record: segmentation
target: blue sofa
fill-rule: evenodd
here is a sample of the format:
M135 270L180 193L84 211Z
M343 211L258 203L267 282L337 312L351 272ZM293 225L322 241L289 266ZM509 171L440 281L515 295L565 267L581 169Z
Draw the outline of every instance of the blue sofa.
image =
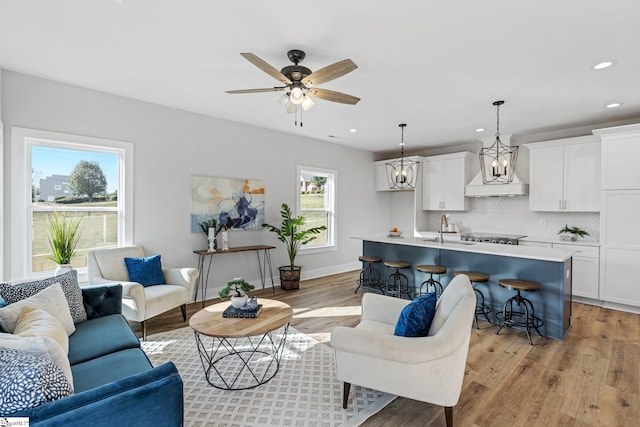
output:
M122 285L109 285L82 289L84 305L87 312L87 321L76 324L76 330L69 338L69 359L73 376L74 394L31 409L13 413L9 417L29 417L31 427L110 426L183 426L183 383L174 364L170 362L154 368L144 352L140 347L140 341L121 313Z

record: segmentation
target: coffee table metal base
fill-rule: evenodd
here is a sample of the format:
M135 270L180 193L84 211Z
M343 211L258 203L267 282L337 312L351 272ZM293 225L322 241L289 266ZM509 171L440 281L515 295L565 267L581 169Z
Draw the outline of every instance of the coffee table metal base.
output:
M213 337L207 336L194 331L197 347L208 384L216 388L226 390L243 390L255 388L271 380L277 373L279 369L284 350L289 324L288 323L276 330L267 332L262 335L233 338Z

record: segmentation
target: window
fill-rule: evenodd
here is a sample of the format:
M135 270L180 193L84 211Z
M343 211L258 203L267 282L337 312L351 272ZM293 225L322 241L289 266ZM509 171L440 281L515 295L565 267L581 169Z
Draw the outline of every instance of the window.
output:
M86 274L87 252L94 248L132 244L132 180L133 148L131 143L18 128L12 128L12 183L12 212L15 225L12 229L12 247L11 276L16 279L49 274L56 268L55 263L49 259L51 252L48 241L47 220L52 213L57 212L80 220L80 237L72 263L81 275Z
M306 245L302 246L301 250L322 249L335 249L335 193L337 172L332 170L303 166L298 166L297 171L298 182L297 203L297 213L305 217L305 228L311 228L324 225L328 229L318 234L315 240Z

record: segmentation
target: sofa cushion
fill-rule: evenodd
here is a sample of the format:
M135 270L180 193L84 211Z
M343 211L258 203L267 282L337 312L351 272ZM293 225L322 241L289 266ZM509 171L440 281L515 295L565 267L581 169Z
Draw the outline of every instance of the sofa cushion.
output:
M71 385L73 381L70 365L66 354L57 342L50 337L42 336L28 337L5 333L0 333L0 347L18 350L26 352L38 357L43 357L49 359L61 369Z
M86 321L77 325L75 333L69 337L69 362L73 365L124 349L140 347L140 341L123 316L119 314L114 314Z
M398 336L413 337L420 337L427 336L435 313L437 298L436 293L428 293L413 301L403 309L396 324L394 335Z
M162 270L161 259L161 255L153 255L155 256L133 258L125 257L124 260L128 273L130 281L139 283L145 286L150 286L162 284L167 284Z
M51 360L18 350L5 348L0 348L0 392L0 416L5 416L21 410L32 408L73 394L71 385L64 374Z
M13 332L19 315L22 311L24 307L29 306L40 308L52 315L59 320L68 335L71 335L75 330L75 326L64 293L60 284L56 283L27 298L8 305L0 309L0 320L4 325L8 332Z
M84 307L82 294L77 279L77 270L72 270L63 274L45 279L34 281L15 284L0 284L0 295L6 300L7 304L11 304L27 298L56 283L60 283L69 307L72 319L74 323L84 322L87 318L87 314Z
M93 389L99 386L131 376L152 369L152 365L144 352L139 349L127 349L109 354L84 362L73 365L71 369L74 377L74 388L76 393Z

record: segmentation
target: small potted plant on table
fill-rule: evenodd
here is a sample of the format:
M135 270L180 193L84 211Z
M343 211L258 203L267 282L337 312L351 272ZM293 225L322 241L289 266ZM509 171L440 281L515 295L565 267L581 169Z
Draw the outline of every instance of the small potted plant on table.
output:
M285 243L290 263L288 266L283 266L279 267L281 288L285 290L294 290L299 288L299 284L301 272L301 266L295 266L295 259L301 246L309 243L315 239L322 230L326 230L326 226L322 226L304 229L305 220L303 216L294 217L290 209L286 203L282 203L281 212L282 221L280 227L276 227L266 223L261 226L275 233L280 241Z
M256 287L245 281L243 278L235 278L228 282L226 286L220 290L218 294L221 299L229 297L233 307L238 308L244 307L248 301L248 297L246 293L251 291ZM230 296L231 292L234 293Z

